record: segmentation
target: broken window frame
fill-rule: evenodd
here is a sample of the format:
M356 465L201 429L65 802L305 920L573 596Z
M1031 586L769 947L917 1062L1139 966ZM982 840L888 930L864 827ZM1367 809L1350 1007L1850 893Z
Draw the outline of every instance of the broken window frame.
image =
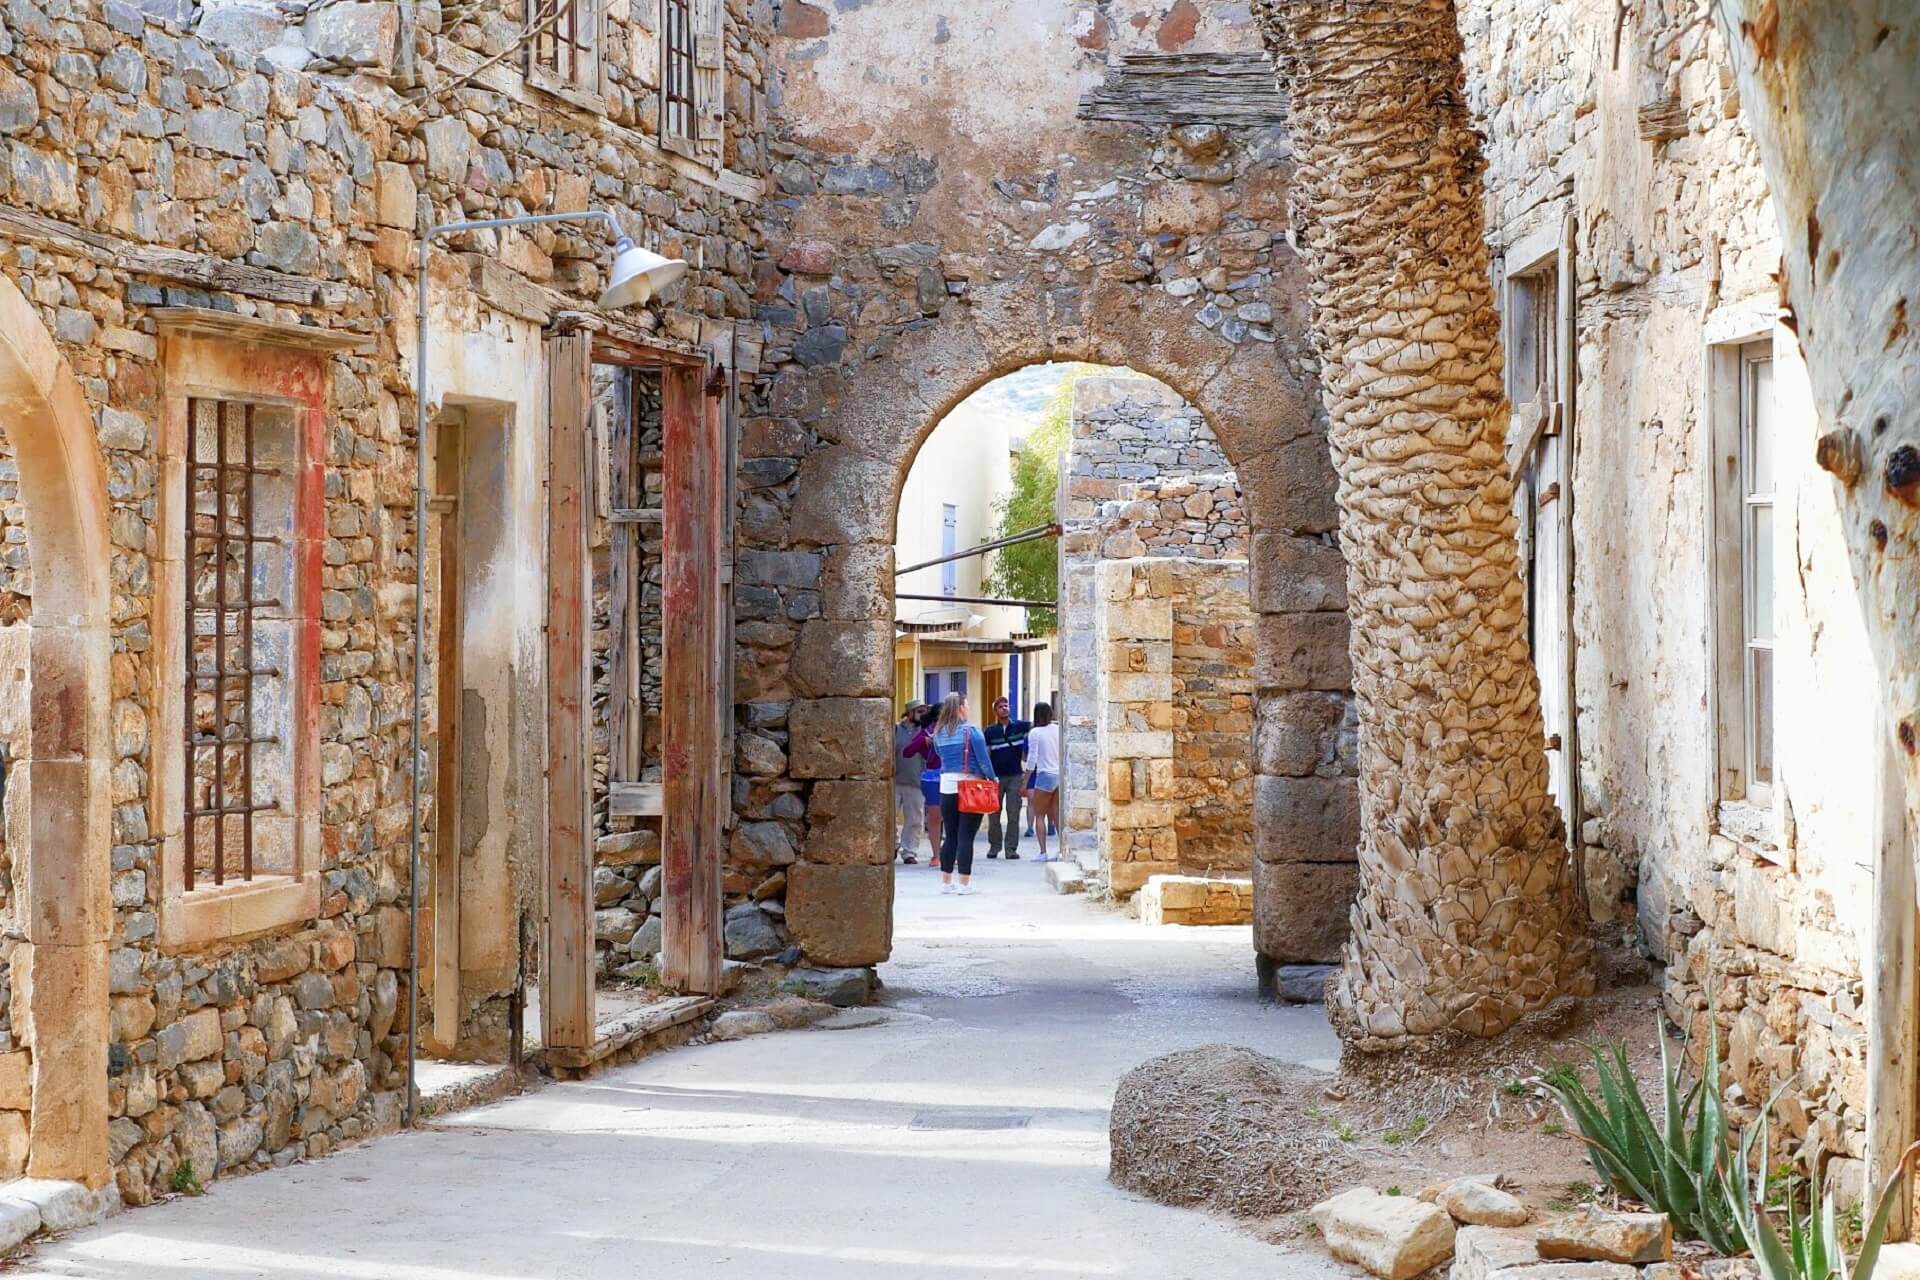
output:
M605 0L526 0L526 49L524 74L527 84L582 108L601 114L606 113L605 72ZM550 3L559 7L550 25L543 25L550 12Z
M725 36L726 8L724 0L661 0L659 31L660 65L659 139L661 147L719 169L724 165L725 102Z

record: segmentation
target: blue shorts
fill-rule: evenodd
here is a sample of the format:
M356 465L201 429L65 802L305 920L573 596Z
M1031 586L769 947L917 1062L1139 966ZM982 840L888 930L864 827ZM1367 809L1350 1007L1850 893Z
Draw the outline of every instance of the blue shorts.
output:
M1029 788L1034 791L1052 793L1058 790L1059 781L1057 772L1035 770L1030 776Z
M940 783L940 772L936 770L924 770L920 782L921 791L927 807L937 808L941 802Z

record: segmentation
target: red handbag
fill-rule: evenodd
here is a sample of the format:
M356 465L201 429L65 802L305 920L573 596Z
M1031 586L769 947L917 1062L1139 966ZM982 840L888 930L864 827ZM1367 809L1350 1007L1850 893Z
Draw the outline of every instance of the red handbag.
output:
M999 787L996 781L980 778L963 776L958 782L958 808L960 812L971 814L992 814L1000 809ZM963 772L972 775L970 747L971 735L965 734L963 729Z

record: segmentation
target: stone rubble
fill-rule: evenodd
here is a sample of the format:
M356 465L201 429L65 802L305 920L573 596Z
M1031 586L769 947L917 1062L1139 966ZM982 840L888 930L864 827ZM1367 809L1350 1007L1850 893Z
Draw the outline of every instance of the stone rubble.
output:
M1310 1214L1325 1244L1336 1258L1359 1265L1383 1280L1410 1280L1451 1257L1455 1248L1455 1223L1444 1210L1413 1197L1385 1195L1366 1188L1352 1188L1312 1207Z

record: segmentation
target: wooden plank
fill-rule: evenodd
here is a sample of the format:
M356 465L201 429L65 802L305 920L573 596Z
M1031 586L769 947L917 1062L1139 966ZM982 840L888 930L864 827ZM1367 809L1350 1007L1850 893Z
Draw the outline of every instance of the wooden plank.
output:
M1161 126L1172 124L1210 124L1249 127L1285 126L1288 118L1286 96L1276 83L1273 65L1263 52L1129 55L1110 67L1103 81L1083 94L1078 111L1079 118Z
M610 814L616 817L661 817L664 812L664 784L659 782L622 781L613 783L610 788Z
M725 629L719 547L725 521L721 405L704 393L704 369L675 366L664 373L664 667L662 689L664 787L663 864L663 979L677 990L713 994L720 992L722 957L721 864L723 849L722 728L715 713L715 690L721 679L719 640Z
M609 784L633 780L639 777L631 742L640 717L629 695L639 654L639 639L632 605L637 561L636 531L626 522L610 520L613 506L631 501L632 415L632 370L615 369L610 410L603 421L607 440L597 452L600 471L604 481L599 490L603 518L609 519L608 660L608 691L605 711L609 740Z
M644 524L660 524L663 519L663 511L658 508L616 508L610 512L608 518L611 523Z
M593 970L591 756L588 739L591 703L589 505L591 387L590 341L582 337L561 337L549 341L549 445L547 605L548 765L547 933L544 950L546 978L542 995L543 1043L552 1047L585 1049L593 1040Z
M350 291L345 284L283 273L241 262L173 249L142 245L16 208L0 207L0 237L114 266L131 274L148 276L290 304L336 306L346 301Z

